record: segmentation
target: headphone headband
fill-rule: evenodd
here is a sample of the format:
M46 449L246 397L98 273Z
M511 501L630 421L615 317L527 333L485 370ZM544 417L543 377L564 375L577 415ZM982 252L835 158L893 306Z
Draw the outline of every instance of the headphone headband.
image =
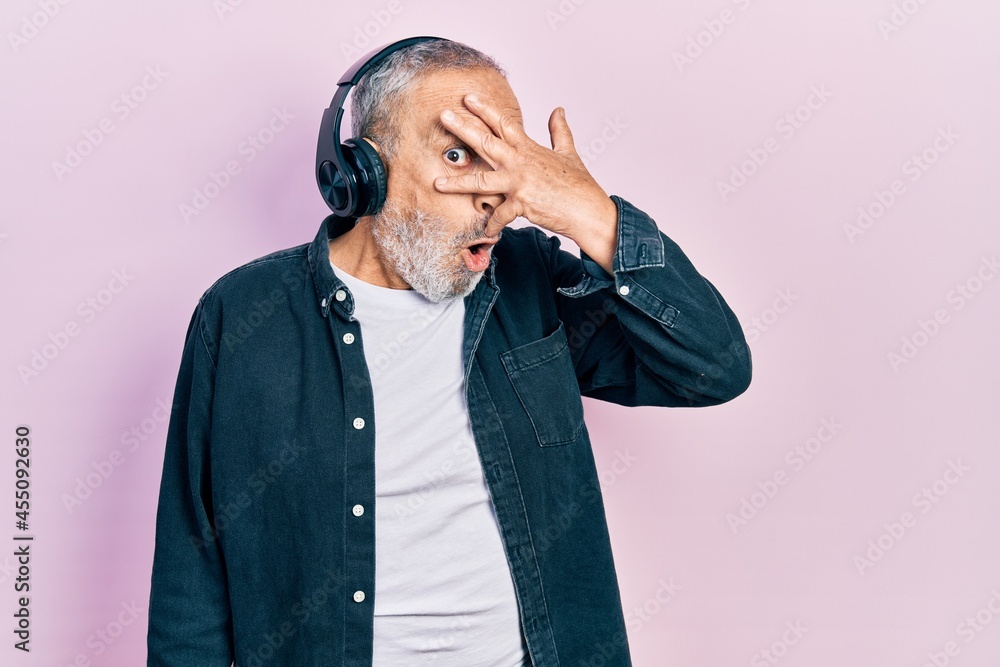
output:
M387 182L385 166L375 150L361 137L351 138L341 144L340 135L344 104L350 91L366 73L394 53L417 43L447 39L430 36L418 36L400 40L375 49L361 58L342 75L330 105L324 112L317 147L316 170L317 183L324 200L333 212L339 216L356 218L373 214L381 208L386 196Z

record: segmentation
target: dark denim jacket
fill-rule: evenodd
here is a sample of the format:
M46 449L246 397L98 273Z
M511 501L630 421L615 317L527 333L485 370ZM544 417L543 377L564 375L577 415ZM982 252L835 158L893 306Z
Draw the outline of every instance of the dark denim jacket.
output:
M373 396L352 294L328 263L328 239L346 231L353 222L329 215L312 242L263 256L222 276L201 296L188 327L170 416L156 521L147 642L149 666L213 667L276 665L302 667L371 666L375 563L375 480ZM522 630L534 667L625 666L631 662L601 492L580 395L628 406L711 406L734 398L749 386L751 356L738 320L715 288L646 214L614 195L618 211L618 243L611 276L583 252L578 258L536 227L506 228L476 291L467 296L463 350L467 402L477 449L495 509L520 611Z

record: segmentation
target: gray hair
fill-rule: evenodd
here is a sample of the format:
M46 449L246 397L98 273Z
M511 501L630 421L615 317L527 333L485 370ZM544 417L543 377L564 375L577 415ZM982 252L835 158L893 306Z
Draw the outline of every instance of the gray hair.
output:
M447 40L436 40L415 44L396 52L367 72L352 90L352 137L368 137L378 143L383 162L389 163L395 157L399 132L399 113L407 108L405 98L410 89L426 74L447 70L470 69L492 69L506 78L508 74L493 58L463 43Z

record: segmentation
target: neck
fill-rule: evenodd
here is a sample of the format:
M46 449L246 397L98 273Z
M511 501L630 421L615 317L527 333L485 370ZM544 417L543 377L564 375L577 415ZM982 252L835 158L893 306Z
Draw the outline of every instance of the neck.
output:
M371 216L365 216L357 220L352 229L328 241L329 246L330 260L349 274L374 285L395 289L412 289L388 265L381 253L372 235L370 226Z

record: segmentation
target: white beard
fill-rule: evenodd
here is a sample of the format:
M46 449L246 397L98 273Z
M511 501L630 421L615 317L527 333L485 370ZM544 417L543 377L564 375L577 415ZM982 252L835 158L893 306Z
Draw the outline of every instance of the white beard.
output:
M465 297L473 291L485 272L471 272L462 260L455 261L466 244L483 236L489 215L474 219L471 231L452 235L448 230L449 225L445 219L419 210L403 210L398 205L387 203L373 217L370 231L386 263L414 290L434 302L443 302Z

